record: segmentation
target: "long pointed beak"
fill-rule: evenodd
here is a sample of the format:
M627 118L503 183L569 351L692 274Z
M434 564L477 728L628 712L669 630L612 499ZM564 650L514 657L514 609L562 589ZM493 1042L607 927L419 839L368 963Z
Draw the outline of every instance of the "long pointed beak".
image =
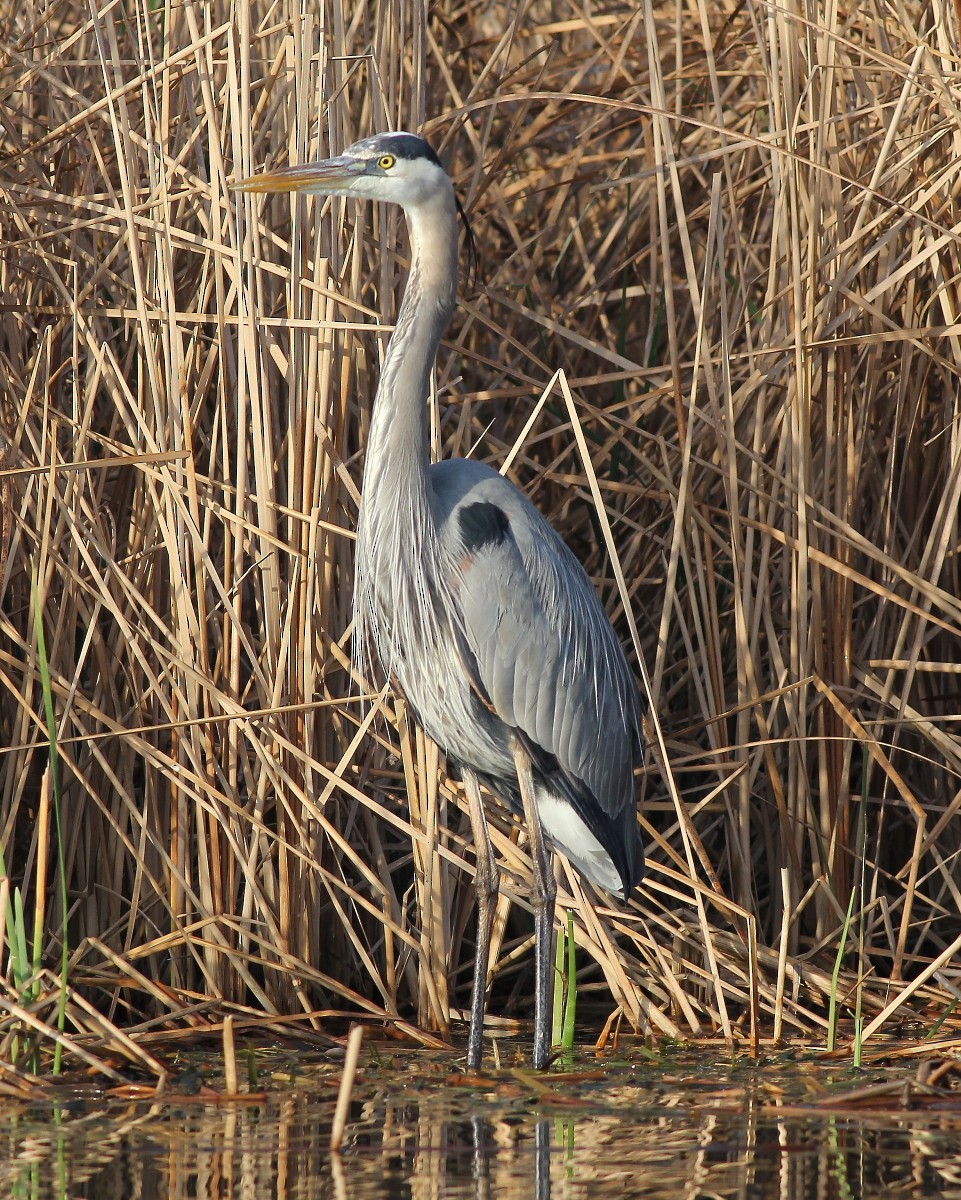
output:
M339 157L321 161L278 169L251 176L231 185L234 190L252 193L268 193L291 192L323 194L344 194L349 192L352 183L365 174L364 164L353 159Z

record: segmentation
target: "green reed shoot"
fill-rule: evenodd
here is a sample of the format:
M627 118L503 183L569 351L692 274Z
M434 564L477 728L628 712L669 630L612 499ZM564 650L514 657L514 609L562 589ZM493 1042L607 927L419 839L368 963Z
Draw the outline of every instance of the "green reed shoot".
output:
M576 1013L576 950L573 913L568 910L566 925L558 931L555 954L555 984L552 1017L552 1044L562 1046L564 1061L572 1062Z
M57 735L50 670L43 629L43 612L35 572L31 585L35 623L35 632L48 741L48 764L56 845L61 914L61 964L57 1027L60 1033L64 1033L66 1012L68 964L69 960L67 919L68 907L66 872L61 811L61 799ZM44 930L35 926L33 953L34 974L40 969ZM59 1041L55 1047L53 1071L58 1074L61 1068L62 1049ZM38 846L38 855L46 853L46 846ZM42 911L38 902L37 913Z

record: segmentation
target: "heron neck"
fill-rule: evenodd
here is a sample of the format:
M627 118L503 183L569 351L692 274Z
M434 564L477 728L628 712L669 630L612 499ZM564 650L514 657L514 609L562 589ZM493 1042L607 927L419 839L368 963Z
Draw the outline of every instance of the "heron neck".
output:
M405 514L400 504L405 494L412 500L428 497L428 471L429 465L427 407L431 372L440 340L450 320L455 305L457 232L452 191L406 212L411 241L411 269L377 389L369 437L363 487L363 504L368 507L382 489L390 488L391 507L401 519L410 520L410 507Z

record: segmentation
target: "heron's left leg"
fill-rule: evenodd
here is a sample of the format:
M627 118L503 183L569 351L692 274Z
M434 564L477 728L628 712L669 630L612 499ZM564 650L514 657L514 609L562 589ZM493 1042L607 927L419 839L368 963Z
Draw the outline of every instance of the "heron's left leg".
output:
M535 919L535 1017L533 1063L535 1069L544 1069L548 1065L550 1045L549 1034L553 988L553 926L556 890L551 850L544 833L537 807L531 761L527 752L516 738L512 738L511 745L521 794L533 865L532 903Z
M491 939L499 886L499 872L493 853L478 780L472 771L464 768L463 779L468 799L476 861L475 884L478 912L478 928L475 955L475 970L472 988L467 1064L469 1070L476 1071L481 1066L483 1032L486 1003Z

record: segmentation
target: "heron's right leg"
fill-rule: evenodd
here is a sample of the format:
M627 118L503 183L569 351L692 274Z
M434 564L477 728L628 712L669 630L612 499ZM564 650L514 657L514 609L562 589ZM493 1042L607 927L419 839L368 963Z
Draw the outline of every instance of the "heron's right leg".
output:
M478 910L478 928L475 955L475 969L472 987L467 1063L468 1070L479 1070L482 1056L482 1042L486 1003L491 939L499 886L499 872L494 858L478 779L472 771L464 768L463 779L468 799L476 862L475 888Z

